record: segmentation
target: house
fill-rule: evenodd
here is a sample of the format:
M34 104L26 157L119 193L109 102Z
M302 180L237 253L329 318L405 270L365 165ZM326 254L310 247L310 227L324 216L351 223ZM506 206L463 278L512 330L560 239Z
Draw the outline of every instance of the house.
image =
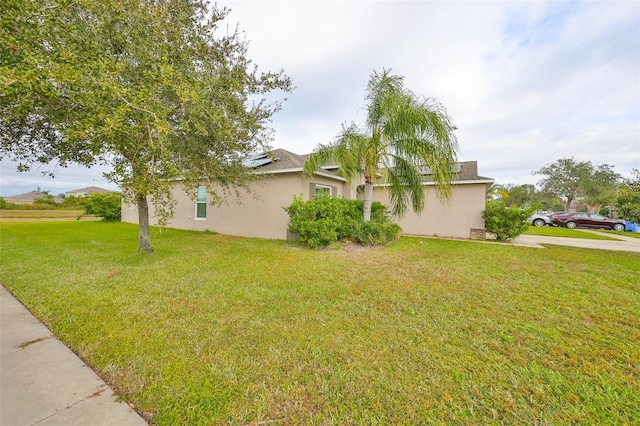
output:
M95 186L86 187L74 190L68 191L64 193L65 197L71 196L80 197L86 196L95 193L110 193L111 191Z
M25 193L11 196L3 197L6 202L11 204L20 205L33 205L35 200L51 195L45 192L35 191ZM58 203L62 201L61 197L54 196L53 199L54 202Z
M283 207L289 206L296 195L301 194L307 200L318 194L327 194L348 199L357 199L361 196L358 190L359 183L349 183L337 173L337 166L327 166L317 171L311 179L304 178L302 174L304 162L308 156L295 154L283 149L276 149L267 154L258 155L249 159L246 164L266 178L251 185L251 194L241 194L238 200L228 199L220 205L210 205L211 194L207 194L205 187L200 187L197 194L188 195L180 182L176 182L173 194L176 200L175 217L169 221L168 227L195 230L209 230L230 235L278 239L288 239L287 225L289 218ZM434 185L428 171L425 171L426 201L424 210L420 215L410 211L403 217L396 220L405 234L428 235L462 238L484 238L484 222L481 214L484 209L486 188L493 183L492 179L478 176L476 161L458 163L457 167L458 177L453 183L452 198L442 203L435 193ZM122 203L122 222L138 223L136 206ZM383 184L374 187L374 200L388 205L388 192ZM150 203L150 224L157 224L153 207Z
M415 213L409 208L406 214L401 218L397 218L396 222L401 226L403 234L480 239L485 239L484 224L482 213L485 209L486 193L487 189L494 183L494 179L478 176L477 161L458 162L453 171L458 177L453 181L451 197L446 200L441 200L435 190L435 185L431 172L426 169L424 174L425 196L424 210L420 213ZM389 206L389 192L385 188L384 184L374 186L373 200Z

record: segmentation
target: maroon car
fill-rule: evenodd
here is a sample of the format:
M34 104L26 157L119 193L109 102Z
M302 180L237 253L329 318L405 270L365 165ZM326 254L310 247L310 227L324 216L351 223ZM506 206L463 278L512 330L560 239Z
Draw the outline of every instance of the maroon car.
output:
M571 229L579 227L584 228L601 228L619 231L625 231L625 221L620 219L611 219L598 214L581 212L579 213L568 213L552 217L552 223L558 226L562 226Z

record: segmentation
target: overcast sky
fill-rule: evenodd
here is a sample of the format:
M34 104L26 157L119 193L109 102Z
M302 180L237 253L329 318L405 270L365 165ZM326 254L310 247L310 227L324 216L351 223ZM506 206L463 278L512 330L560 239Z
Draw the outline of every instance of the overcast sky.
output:
M331 142L345 123L363 123L364 91L371 72L388 68L405 77L405 86L418 95L437 98L446 108L456 127L462 161L477 160L480 174L503 184L536 183L540 178L530 172L564 157L610 165L627 178L634 167L640 169L640 1L509 2L463 1L289 1L226 1L217 3L232 9L225 22L232 31L237 23L250 43L248 55L263 70L284 70L293 80L296 88L273 120L275 135L271 146L302 154L311 152L317 144ZM73 168L61 170L55 179L45 178L37 170L28 174L15 174L15 164L3 161L0 194L11 195L41 187L56 193L91 185L116 189L101 177L102 169Z

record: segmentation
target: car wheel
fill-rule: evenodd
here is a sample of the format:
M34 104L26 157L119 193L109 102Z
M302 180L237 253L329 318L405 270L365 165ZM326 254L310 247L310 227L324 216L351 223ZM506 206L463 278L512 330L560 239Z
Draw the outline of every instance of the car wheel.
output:
M578 226L577 225L575 222L571 221L568 221L570 222L567 222L565 226L570 229L574 229Z
M537 227L541 227L545 225L545 221L542 219L538 218L533 221L533 225Z
M625 230L625 226L622 224L614 224L612 229L616 231L623 231Z

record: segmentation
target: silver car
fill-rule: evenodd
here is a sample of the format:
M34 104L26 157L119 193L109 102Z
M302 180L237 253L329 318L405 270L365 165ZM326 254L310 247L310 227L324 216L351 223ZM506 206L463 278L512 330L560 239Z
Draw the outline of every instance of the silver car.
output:
M536 213L531 216L528 220L532 225L538 227L547 226L551 226L552 224L550 218L546 215L544 214L540 214Z

